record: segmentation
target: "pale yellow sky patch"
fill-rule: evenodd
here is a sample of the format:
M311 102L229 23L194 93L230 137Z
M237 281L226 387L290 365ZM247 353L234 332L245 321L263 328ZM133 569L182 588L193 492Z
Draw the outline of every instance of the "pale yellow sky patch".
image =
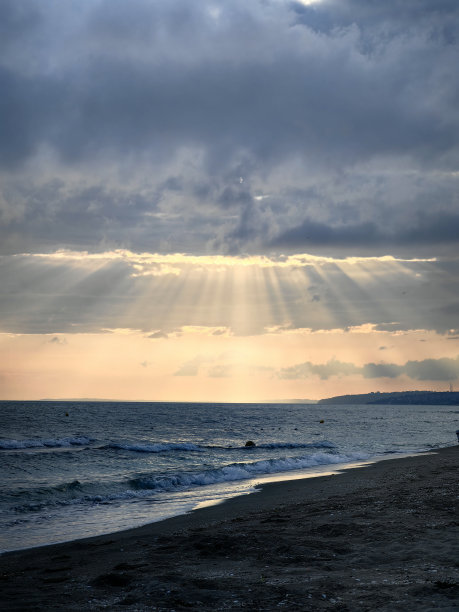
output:
M412 258L408 259L398 258L391 255L360 257L355 256L342 258L315 255L306 253L285 256L271 257L263 255L230 256L224 255L193 255L182 253L165 254L155 253L138 253L123 249L92 253L85 251L59 250L52 253L39 253L26 256L46 259L50 261L55 260L75 261L79 263L95 261L109 261L120 260L138 266L155 264L184 265L201 266L207 269L209 266L216 267L273 267L286 268L335 263L340 266L373 263L435 262L437 258Z

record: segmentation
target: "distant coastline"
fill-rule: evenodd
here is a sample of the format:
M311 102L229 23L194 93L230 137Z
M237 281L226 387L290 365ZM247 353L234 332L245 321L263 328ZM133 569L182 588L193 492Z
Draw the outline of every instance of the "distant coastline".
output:
M424 391L404 391L402 392L374 392L366 394L361 394L337 396L318 400L317 404L331 404L335 405L346 404L366 404L425 405L459 405L459 392L450 391L446 392Z
M383 392L376 391L364 394L352 394L335 396L318 400L294 398L256 401L244 402L215 402L234 404L248 403L253 404L294 404L345 405L349 404L372 405L377 404L400 405L459 405L459 392L451 391L417 391ZM179 403L195 404L214 403L209 401L199 401L185 402L178 400L131 400L99 398L44 398L37 400L0 400L1 401L19 401L33 403L37 401L48 402L80 402L84 403L93 402L106 403L110 402L121 403L168 403L172 404Z

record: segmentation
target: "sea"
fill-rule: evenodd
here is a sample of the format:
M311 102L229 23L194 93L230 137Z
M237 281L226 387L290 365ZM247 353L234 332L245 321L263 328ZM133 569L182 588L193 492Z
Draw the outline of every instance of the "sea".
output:
M2 401L0 405L0 552L22 549L114 532L171 517L239 495L256 494L258 484L269 481L315 476L399 455L419 453L457 444L455 432L459 427L459 406L435 406L348 405L187 403L88 401Z

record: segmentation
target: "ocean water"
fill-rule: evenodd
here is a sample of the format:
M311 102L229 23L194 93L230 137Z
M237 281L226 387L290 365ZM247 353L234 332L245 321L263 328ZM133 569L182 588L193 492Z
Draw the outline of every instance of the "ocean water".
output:
M150 403L109 402L0 402L0 551L19 549L111 532L159 520L237 495L253 492L255 485L268 479L314 475L325 470L336 470L350 463L362 463L401 453L417 453L455 444L459 420L459 408L451 406L339 406L272 404ZM244 445L249 439L257 444L251 448Z

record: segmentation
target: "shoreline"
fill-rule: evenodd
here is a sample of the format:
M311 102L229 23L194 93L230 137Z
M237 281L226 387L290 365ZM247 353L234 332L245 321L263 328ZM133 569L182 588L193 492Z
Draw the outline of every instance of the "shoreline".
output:
M441 449L434 449L415 452L399 453L384 455L376 455L365 459L355 460L344 463L319 464L313 467L281 472L268 473L242 480L229 481L229 484L246 484L247 490L233 493L228 492L227 496L210 499L201 502L197 502L195 506L176 513L137 524L119 529L69 539L55 542L44 543L5 550L0 550L0 560L4 555L29 551L52 546L65 545L101 537L112 537L153 525L162 524L168 521L191 515L206 508L210 509L227 503L238 498L261 492L266 485L284 483L291 481L306 480L341 474L350 470L361 469L379 462L413 457L434 452ZM206 485L210 488L215 485Z
M68 542L2 553L0 557L0 572L5 610L33 609L46 610L121 609L125 610L236 609L244 607L269 611L281 603L284 609L316 610L332 606L341 610L367 610L378 601L399 596L399 609L432 609L433 600L456 606L459 601L459 544L457 514L457 469L459 465L459 446L451 446L425 453L381 460L361 466L344 469L330 467L336 474L262 484L255 494L238 496L188 513L123 531ZM423 607L423 594L429 591L429 607ZM394 610L384 605L377 610Z

